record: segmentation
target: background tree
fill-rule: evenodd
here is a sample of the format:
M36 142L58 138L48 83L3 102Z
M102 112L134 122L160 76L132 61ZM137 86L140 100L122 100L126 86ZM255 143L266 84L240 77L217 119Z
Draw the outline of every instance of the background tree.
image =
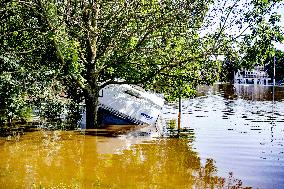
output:
M218 7L226 7L222 9L213 9L211 14L216 15L213 20L219 17L216 22L221 26L215 31L215 35L221 36L217 39L221 42L217 44L219 50L217 55L221 55L224 59L221 70L221 76L220 74L221 81L232 81L234 77L234 72L241 68L251 69L258 65L264 65L267 58L273 56L274 52L274 42L283 42L283 34L284 34L282 26L279 24L281 16L277 14L276 10L278 7L283 5L283 1L270 1L254 0L252 1L220 1ZM214 21L213 23L214 27L216 24Z
M237 69L241 69L240 63L241 61L234 56L227 55L229 56L225 56L225 60L222 63L222 72L221 72L219 77L221 82L229 82L233 83L234 81L234 74L239 70Z
M251 68L257 65L264 65L265 61L270 57L274 56L275 52L274 44L275 42L282 43L284 38L283 36L284 32L282 26L278 24L280 21L281 16L276 13L277 12L272 11L273 5L275 5L277 1L272 3L272 5L263 3L265 1L255 1L254 4L256 8L254 12L248 12L246 15L246 19L255 24L250 27L250 33L245 35L241 43L240 50L242 54L242 66L247 68Z
M275 78L276 82L277 82L281 81L283 84L284 78L284 52L280 50L276 50L275 53ZM271 78L273 78L274 74L274 56L272 57L267 58L266 64L266 68L269 76Z

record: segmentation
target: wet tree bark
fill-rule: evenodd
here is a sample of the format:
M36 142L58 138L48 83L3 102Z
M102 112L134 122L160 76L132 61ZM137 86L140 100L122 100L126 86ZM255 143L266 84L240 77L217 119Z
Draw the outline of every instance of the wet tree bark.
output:
M99 92L97 89L94 93L88 93L85 95L86 113L86 129L98 128L97 127L99 126L97 120L97 113L99 102L98 100Z

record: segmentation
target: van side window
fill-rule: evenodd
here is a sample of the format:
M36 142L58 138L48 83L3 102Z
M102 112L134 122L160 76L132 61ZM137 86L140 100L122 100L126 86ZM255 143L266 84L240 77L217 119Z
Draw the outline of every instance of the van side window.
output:
M134 91L130 90L125 90L127 91L123 91L127 94L133 96L137 98L141 98L141 95L138 93Z

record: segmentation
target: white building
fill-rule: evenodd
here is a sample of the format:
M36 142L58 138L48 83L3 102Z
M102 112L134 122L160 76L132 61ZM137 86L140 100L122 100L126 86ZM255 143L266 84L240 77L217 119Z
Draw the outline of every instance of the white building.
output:
M268 73L264 70L264 66L256 66L255 69L249 70L244 69L240 70L234 74L234 83L237 84L253 84L268 85L270 82L271 78L269 78Z

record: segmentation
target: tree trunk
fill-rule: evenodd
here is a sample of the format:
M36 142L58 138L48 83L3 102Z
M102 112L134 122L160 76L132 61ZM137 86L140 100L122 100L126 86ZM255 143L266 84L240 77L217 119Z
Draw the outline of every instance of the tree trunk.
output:
M85 95L86 111L86 129L89 129L98 127L97 119L97 115L98 105L99 104L98 99L98 91L96 91L95 94L91 94L89 93Z

